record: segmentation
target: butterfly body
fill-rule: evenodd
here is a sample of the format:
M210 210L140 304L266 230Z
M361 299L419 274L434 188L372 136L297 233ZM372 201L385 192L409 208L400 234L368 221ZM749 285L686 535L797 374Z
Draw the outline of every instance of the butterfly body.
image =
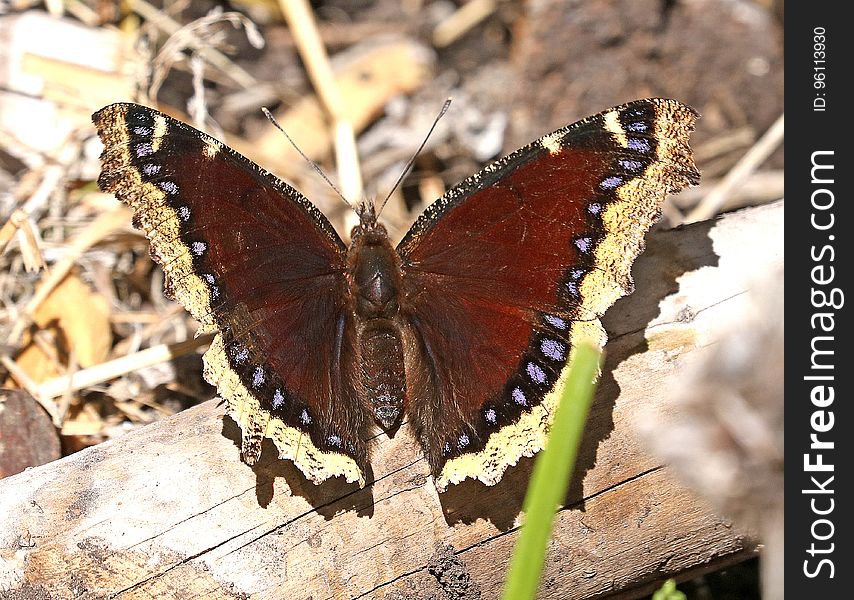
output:
M404 411L406 392L403 338L403 330L406 326L400 310L402 277L399 257L391 244L385 228L377 222L372 209L363 206L361 210L361 224L353 229L347 260L350 285L352 321L355 325L360 368L358 376L363 404L376 420L387 432L397 424Z
M375 424L392 431L405 417L414 429L439 490L470 477L494 485L509 466L542 449L574 347L583 342L604 344L606 337L599 318L616 299L632 291L631 264L643 248L643 236L659 215L663 197L699 180L687 142L697 113L673 99L648 99L615 107L553 132L483 169L451 189L428 208L395 247L369 205L360 210L360 221L346 246L324 215L300 193L217 140L154 110L134 104L113 104L92 115L105 146L99 185L134 208L134 222L150 239L152 256L164 268L167 292L186 307L206 331L219 332L205 355L205 376L226 400L228 412L242 430L241 458L250 465L257 461L266 437L314 483L338 476L364 484L369 462L368 442Z

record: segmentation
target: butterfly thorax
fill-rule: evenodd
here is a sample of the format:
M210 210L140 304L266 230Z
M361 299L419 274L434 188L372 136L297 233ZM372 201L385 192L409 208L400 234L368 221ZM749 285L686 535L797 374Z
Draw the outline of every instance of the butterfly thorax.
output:
M348 253L348 266L356 313L363 319L394 318L399 311L399 295L401 277L399 257L390 242L386 230L381 224L374 222L366 226L361 224L352 231L352 240Z
M363 215L361 224L354 228L348 254L348 267L351 307L357 337L356 346L359 356L359 387L364 402L378 423L388 430L397 423L402 413L405 400L405 376L399 299L402 279L399 256L390 242L385 228L371 216Z

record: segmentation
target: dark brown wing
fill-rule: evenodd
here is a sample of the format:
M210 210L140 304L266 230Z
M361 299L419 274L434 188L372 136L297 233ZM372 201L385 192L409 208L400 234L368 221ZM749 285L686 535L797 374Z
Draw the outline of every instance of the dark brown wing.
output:
M227 401L229 412L243 430L242 456L249 465L257 461L264 436L272 438L282 457L292 460L315 483L335 475L364 483L363 469L367 459L365 444L367 423L357 404L344 401L351 391L343 366L351 349L345 310L345 247L325 217L301 194L218 141L155 110L132 104L114 104L92 115L105 147L99 184L134 209L134 225L144 230L150 241L152 255L165 271L167 292L185 306L207 331L220 331L205 356L205 377Z
M630 266L643 247L643 236L658 217L664 196L699 180L687 143L697 113L674 100L641 100L609 110L555 132L497 162L452 189L421 216L397 248L404 264L404 309L420 343L427 381L409 409L440 489L470 476L491 484L498 481L507 467L543 448L552 410L562 389L566 365L574 345L584 338L603 345L606 337L598 319L617 298L632 291Z

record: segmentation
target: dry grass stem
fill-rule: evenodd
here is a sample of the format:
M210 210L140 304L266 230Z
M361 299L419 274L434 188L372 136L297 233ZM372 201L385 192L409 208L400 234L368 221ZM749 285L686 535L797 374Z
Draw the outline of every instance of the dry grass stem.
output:
M218 50L212 47L204 40L197 36L199 29L209 28L212 23L209 17L204 17L183 27L167 15L144 0L129 0L128 7L150 22L154 24L162 31L170 36L180 35L188 46L193 48L212 64L233 80L239 87L250 88L258 84L257 79ZM238 13L219 14L216 21L228 20L234 24L238 22L248 29L254 27L253 23ZM249 40L258 39L252 33Z
M38 384L31 379L10 357L3 355L0 358L0 363L19 386L30 394L44 409L48 414L56 427L60 427L62 422L57 404L49 397L42 396L38 392Z
M709 219L718 214L730 195L773 153L782 141L784 136L784 115L781 114L778 119L730 171L723 179L685 218L685 222L689 223Z
M37 397L50 398L59 396L67 390L76 391L100 384L134 371L164 362L195 351L197 349L210 343L213 338L213 334L206 334L190 340L173 344L163 344L156 346L100 364L90 368L81 370L68 376L58 377L44 382L36 386Z
M289 26L306 69L320 99L331 119L340 187L345 198L352 203L361 198L363 187L355 139L353 123L346 119L342 97L310 7L306 0L280 0L280 6Z
M127 225L130 219L130 209L121 205L114 210L100 216L87 227L85 231L69 244L67 254L55 264L36 292L26 305L21 314L9 337L9 341L12 345L16 345L24 331L30 324L35 311L51 292L65 277L75 265L82 254L87 250L117 229Z
M472 0L464 4L448 17L436 26L433 33L433 42L436 47L441 48L447 47L467 33L471 29L495 12L498 4L497 0Z
M9 242L16 233L22 228L28 226L28 220L29 216L27 212L18 207L10 216L0 230L0 254L4 253Z

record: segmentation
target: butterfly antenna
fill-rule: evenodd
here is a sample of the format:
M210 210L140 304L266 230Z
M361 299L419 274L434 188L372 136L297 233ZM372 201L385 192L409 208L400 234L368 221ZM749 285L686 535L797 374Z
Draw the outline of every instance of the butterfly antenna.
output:
M396 182L384 200L376 213L379 216L392 195L400 185L405 177L408 173L413 165L417 157L426 144L427 141L433 132L439 121L446 113L453 99L448 97L444 103L442 108L434 120L432 125L418 148L409 160Z
M303 152L289 135L280 125L270 111L265 107L261 107L262 111L268 119L286 138L292 146L300 155L326 182L337 194L342 200L346 204L352 209L356 210L351 203L345 198L339 189L330 179L319 166Z

